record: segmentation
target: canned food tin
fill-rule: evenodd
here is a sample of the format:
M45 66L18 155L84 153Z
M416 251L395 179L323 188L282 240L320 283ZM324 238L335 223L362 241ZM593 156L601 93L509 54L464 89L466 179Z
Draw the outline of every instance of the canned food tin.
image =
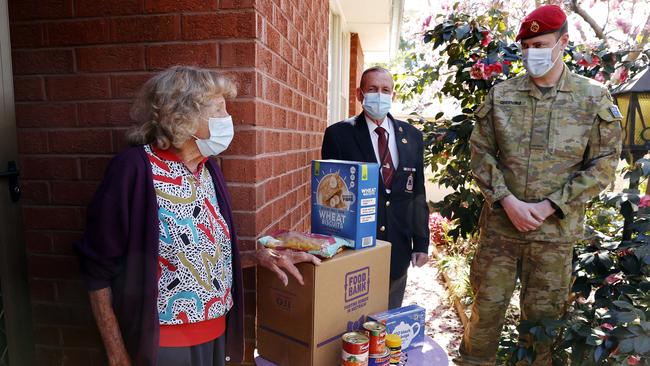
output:
M369 339L365 334L357 332L351 332L343 334L342 338L342 366L368 366L368 359Z
M383 354L379 355L370 355L369 358L368 366L389 366L390 362L390 354L391 356L390 350L386 348Z
M380 355L384 353L385 349L385 345L386 329L384 324L378 322L370 321L363 324L363 328L368 336L369 338L369 353L372 355Z

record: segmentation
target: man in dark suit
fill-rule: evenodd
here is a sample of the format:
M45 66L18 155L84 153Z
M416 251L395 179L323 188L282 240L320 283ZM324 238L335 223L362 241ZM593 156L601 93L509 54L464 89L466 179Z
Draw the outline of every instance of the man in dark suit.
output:
M414 266L422 266L427 262L429 239L428 217L429 213L425 197L423 154L423 137L419 130L407 123L393 118L389 113L394 92L392 74L379 66L365 70L361 77L360 86L356 91L357 98L363 105L364 112L353 118L333 124L326 129L322 146L322 158L367 162L380 163L379 193L377 223L377 238L391 242L391 266L389 296L389 309L401 307L405 289L409 262Z

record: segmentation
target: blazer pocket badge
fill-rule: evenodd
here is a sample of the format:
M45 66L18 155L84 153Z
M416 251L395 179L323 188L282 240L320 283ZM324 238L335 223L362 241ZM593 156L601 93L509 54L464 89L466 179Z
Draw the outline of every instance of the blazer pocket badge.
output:
M413 192L414 182L414 177L412 171L407 178L406 187L406 191L407 193L411 193Z

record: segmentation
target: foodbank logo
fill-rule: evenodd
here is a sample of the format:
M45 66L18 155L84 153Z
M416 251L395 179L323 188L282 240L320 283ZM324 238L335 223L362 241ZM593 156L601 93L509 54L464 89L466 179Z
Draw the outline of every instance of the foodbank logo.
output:
M370 267L363 267L363 268L350 272L345 275L345 283L344 287L345 291L345 302L347 303L365 296L369 295L370 279Z

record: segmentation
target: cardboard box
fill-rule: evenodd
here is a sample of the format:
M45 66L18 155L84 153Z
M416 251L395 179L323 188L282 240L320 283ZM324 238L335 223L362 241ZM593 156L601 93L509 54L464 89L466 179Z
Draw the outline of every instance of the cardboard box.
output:
M377 213L377 196L379 177L378 164L333 160L314 160L312 164L312 176L311 180L312 190L312 214L311 219L312 233L336 236L346 239L353 248L358 249L371 247L375 245L376 237Z
M292 276L286 288L273 273L265 269L258 269L257 292L257 345L260 356L280 366L326 366L341 365L341 337L345 332L355 329L359 329L366 319L367 315L386 310L388 305L388 298L390 251L390 244L379 240L375 247L362 250L347 250L317 266L305 263L297 265L306 283L302 287Z
M380 322L386 325L387 334L398 334L402 339L402 349L406 350L421 346L424 341L425 323L425 309L417 305L407 306L370 315L368 319Z

